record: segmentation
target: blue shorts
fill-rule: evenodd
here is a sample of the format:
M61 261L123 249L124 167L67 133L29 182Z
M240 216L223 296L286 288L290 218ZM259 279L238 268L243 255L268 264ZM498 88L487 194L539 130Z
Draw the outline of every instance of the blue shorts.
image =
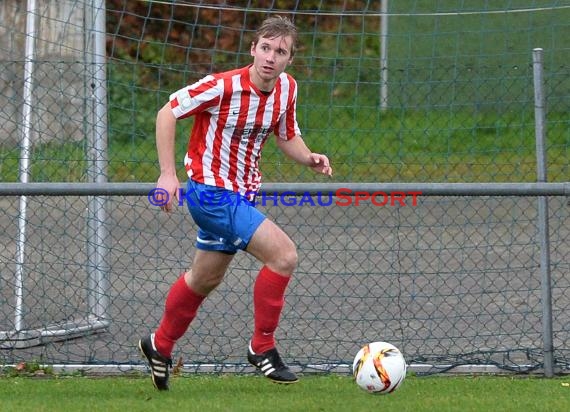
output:
M254 203L242 195L226 189L198 183L189 178L187 185L187 190L185 194L185 201L192 217L199 228L197 235L196 248L211 251L219 251L229 254L234 254L239 250L245 250L255 232L266 216L254 207Z

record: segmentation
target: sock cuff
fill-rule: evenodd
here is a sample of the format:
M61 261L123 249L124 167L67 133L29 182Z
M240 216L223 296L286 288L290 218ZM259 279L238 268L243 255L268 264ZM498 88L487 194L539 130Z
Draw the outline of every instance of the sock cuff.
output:
M285 276L273 271L267 266L263 266L258 275L262 277L265 281L279 287L285 288L288 284L292 276Z
M206 298L206 296L198 293L193 290L186 282L184 276L185 278L185 273L184 273L179 277L180 278L176 281L180 283L179 287L184 291L184 294L188 295L188 297L202 300Z

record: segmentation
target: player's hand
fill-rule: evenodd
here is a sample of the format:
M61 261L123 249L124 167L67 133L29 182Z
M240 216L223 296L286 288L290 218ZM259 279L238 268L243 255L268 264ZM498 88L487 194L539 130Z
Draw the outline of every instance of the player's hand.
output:
M331 165L330 167L330 162L327 156L322 154L316 153L311 153L311 159L314 163L309 167L317 173L324 174L328 176L332 176L333 171Z
M174 201L176 200L178 204L179 188L179 182L177 176L169 176L161 175L158 180L156 187L157 192L159 189L164 200L160 204L161 210L168 212L172 211Z

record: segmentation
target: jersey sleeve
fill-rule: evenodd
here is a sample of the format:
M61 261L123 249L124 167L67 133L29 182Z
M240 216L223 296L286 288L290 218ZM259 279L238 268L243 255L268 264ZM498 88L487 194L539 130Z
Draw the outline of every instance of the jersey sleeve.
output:
M287 75L287 82L286 107L285 111L281 116L276 127L275 132L276 136L284 140L289 140L298 135L302 135L297 120L296 114L297 92L297 83L291 76Z
M171 110L177 119L182 119L207 110L218 105L224 88L220 86L215 76L209 75L199 81L191 85L185 87L171 94L169 98Z

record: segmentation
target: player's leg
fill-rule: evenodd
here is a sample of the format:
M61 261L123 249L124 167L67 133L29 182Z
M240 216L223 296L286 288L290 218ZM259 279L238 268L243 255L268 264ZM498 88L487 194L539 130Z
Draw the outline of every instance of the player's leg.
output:
M197 249L191 269L178 279L171 288L166 298L164 314L155 335L155 343L158 351L169 358L176 341L182 337L195 317L199 307L210 292L216 288L221 282L233 256L216 251L208 251Z
M279 322L284 303L285 292L291 276L297 265L297 255L296 248L293 242L285 232L269 219L265 219L255 232L245 251L250 253L264 264L254 283L254 331L248 353L248 360L256 366L269 378L277 382L284 383L296 382L297 378L283 362L276 349L274 334Z
M257 229L246 250L263 263L262 267L255 281L254 288L254 311L255 319L254 334L252 340L252 349L256 352L263 352L275 347L274 332L277 327L284 303L285 291L297 264L297 254L295 245L288 235L274 223L267 218Z
M156 332L139 341L139 347L148 361L151 368L151 373L154 385L160 390L168 390L169 367L172 367L171 355L174 345L184 334L195 317L199 307L210 292L220 284L233 257L233 254L197 249L191 270L183 274L172 286L167 296L163 316Z
M286 277L290 277L296 268L298 258L295 244L290 238L282 229L269 219L265 219L258 227L254 233L246 249L246 251L254 256L273 271Z

